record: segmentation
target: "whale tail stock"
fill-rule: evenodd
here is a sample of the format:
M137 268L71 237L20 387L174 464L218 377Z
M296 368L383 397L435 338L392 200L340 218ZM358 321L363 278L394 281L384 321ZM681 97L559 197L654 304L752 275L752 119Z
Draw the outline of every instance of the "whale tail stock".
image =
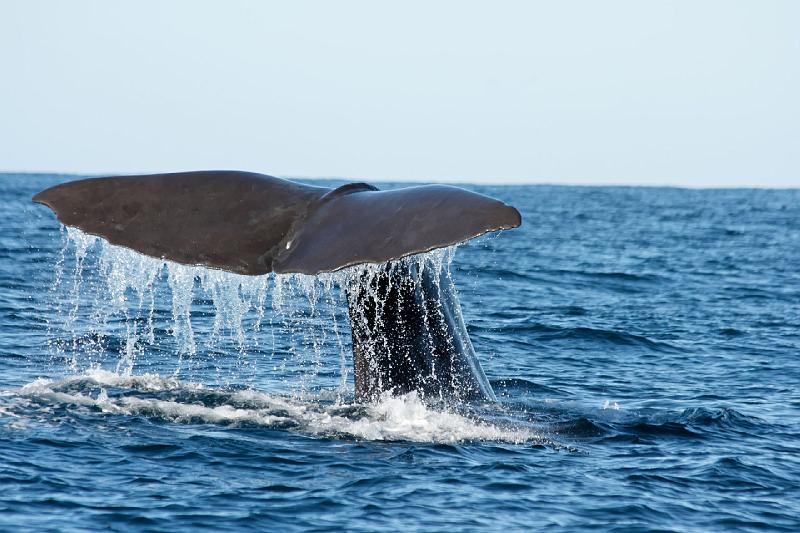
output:
M353 183L334 189L307 185L260 174L232 171L204 171L167 174L92 178L56 185L35 195L32 200L50 207L62 223L152 257L193 265L201 265L247 275L259 275L267 272L317 274L364 263L389 263L385 270L345 289L352 326L356 399L373 402L386 390L401 393L416 391L429 399L495 399L481 368L464 326L452 280L396 262L404 257L463 242L488 232L520 226L521 218L517 209L489 197L452 186L429 185L382 191L364 183ZM385 302L377 308L370 295L384 292Z

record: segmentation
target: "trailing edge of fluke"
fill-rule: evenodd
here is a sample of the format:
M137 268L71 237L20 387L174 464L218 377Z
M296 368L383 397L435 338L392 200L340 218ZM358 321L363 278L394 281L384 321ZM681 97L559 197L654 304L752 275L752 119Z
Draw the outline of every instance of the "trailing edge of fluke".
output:
M235 171L203 171L165 174L92 178L57 185L34 195L33 200L51 208L61 222L149 256L192 265L201 265L253 276L270 272L316 274L363 263L380 263L465 241L488 232L520 226L522 218L516 209L497 200L453 186L429 185L382 191L364 183L353 183L334 189L305 185L261 174Z

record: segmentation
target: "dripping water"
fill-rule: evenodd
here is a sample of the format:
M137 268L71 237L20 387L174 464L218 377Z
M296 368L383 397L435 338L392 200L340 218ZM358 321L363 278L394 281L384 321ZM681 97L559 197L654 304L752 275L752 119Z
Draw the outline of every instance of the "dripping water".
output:
M299 398L325 390L333 390L337 402L352 397L351 331L349 321L360 317L348 316L345 291L371 290L373 280L388 268L405 268L417 273L413 281L420 284L425 270L434 272L437 285L441 276L449 276L455 246L400 259L392 263L361 265L315 276L292 274L248 276L197 266L183 265L143 255L68 226L62 231L63 244L52 287L56 311L49 333L53 362L66 363L74 373L103 368L127 376L140 371L191 379L212 374L221 385L253 385L259 367L273 369L274 383L258 382L258 387L291 394ZM381 294L375 293L369 295L380 306Z

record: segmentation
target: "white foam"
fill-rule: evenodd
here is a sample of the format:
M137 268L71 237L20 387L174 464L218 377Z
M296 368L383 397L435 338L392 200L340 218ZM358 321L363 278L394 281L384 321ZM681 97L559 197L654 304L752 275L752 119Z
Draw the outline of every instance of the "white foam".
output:
M618 410L621 408L620 407L619 403L615 401L605 400L602 405L602 409L605 410Z
M96 369L57 381L41 378L22 387L17 393L24 398L42 400L61 405L89 406L99 410L98 416L135 415L164 419L177 423L197 423L231 426L292 427L301 432L318 436L373 441L403 441L445 443L456 443L478 441L495 441L513 443L541 442L543 437L526 427L503 427L481 420L450 411L433 409L422 402L415 393L395 397L386 395L377 403L363 406L324 402L270 394L254 390L232 391L205 388L199 384L187 383L153 374L127 376ZM191 401L180 401L181 394L199 390L217 394L214 406L198 404L195 395ZM153 398L139 392L173 392L168 398ZM123 389L124 394L109 394L107 388Z

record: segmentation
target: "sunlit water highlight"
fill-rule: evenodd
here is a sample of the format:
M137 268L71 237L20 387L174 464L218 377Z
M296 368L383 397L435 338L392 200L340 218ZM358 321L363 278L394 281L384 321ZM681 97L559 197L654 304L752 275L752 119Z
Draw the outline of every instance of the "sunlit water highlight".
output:
M800 527L800 357L800 191L690 191L671 189L538 187L475 187L521 208L525 226L422 259L448 268L457 285L470 335L499 402L444 409L426 404L412 394L365 405L354 403L349 321L341 287L347 272L316 278L300 276L249 277L162 263L63 229L46 209L29 203L33 193L66 177L8 175L0 179L0 318L0 511L0 530L238 531L243 530L546 530L797 531Z

